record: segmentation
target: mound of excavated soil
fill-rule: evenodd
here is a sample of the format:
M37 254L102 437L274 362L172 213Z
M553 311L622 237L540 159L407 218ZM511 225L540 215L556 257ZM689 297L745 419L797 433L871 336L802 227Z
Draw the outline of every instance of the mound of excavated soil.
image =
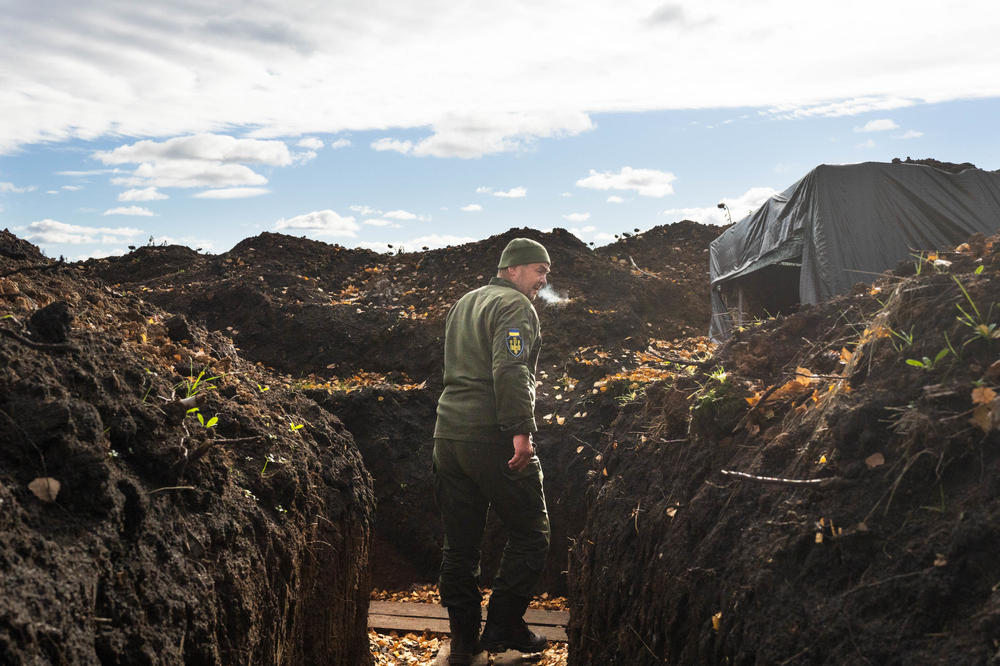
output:
M902 265L875 286L739 332L714 355L701 334L708 323L707 244L720 229L685 222L631 235L595 252L566 232L516 229L474 244L418 253L380 254L265 233L215 257L176 247L142 247L126 256L72 266L46 261L31 244L0 232L0 537L0 658L12 662L369 663L364 627L372 557L379 587L434 578L440 543L439 517L431 501L429 460L445 313L458 296L487 281L503 246L516 235L540 239L553 255L552 284L563 301L538 305L545 338L538 385L539 445L553 526L553 546L542 584L556 594L564 588L568 549L571 664L736 663L987 663L1000 660L1000 360L1000 239L975 238L954 252ZM493 525L484 552L494 552L502 536ZM178 400L191 392L198 411Z
M241 359L228 337L168 315L133 292L126 296L91 279L82 268L46 261L34 247L4 234L0 243L0 541L0 663L276 663L370 664L366 631L374 505L372 481L352 440L337 418L276 377ZM175 248L142 248L120 270L134 276L195 268L206 259ZM164 260L154 272L146 270L162 253Z
M704 332L709 314L702 292L690 293L693 283L707 290L707 244L720 229L688 222L648 231L649 249L639 255L647 273L635 270L625 258L594 251L563 229L547 233L518 228L480 242L419 253L381 254L271 233L245 240L224 255L209 257L178 247L143 247L123 257L87 261L87 271L165 308L232 335L247 358L295 375L344 376L360 371L403 372L417 380L438 381L444 317L451 304L467 291L483 284L495 273L495 262L509 239L524 235L544 242L553 258L552 286L566 301L552 307L538 303L545 334L544 358L560 360L572 349L596 342L644 348L649 337L670 338Z
M586 519L570 555L570 664L749 663L992 663L1000 659L1000 404L1000 340L995 332L1000 305L1000 237L972 240L938 262L906 263L876 286L737 333L699 374L649 386L645 401L621 410L592 464Z
M555 412L561 403L551 383L573 374L592 381L635 365L634 350L645 350L652 340L684 337L706 331L710 314L707 296L707 246L720 229L690 222L654 229L630 240L627 248L642 270L635 269L624 253L602 249L595 252L563 229L546 233L517 228L479 242L425 252L382 254L270 233L245 240L224 255L208 258L181 247L143 247L123 257L87 261L84 269L131 293L233 337L242 356L297 376L313 374L310 395L345 421L374 477L379 511L373 550L375 583L381 587L435 579L440 555L440 518L433 501L430 461L436 399L440 391L444 319L452 303L469 290L487 282L505 245L516 236L527 236L546 244L554 263L550 283L563 300L553 304L537 301L544 337L541 365L548 373L548 387L540 386L538 415ZM566 546L581 525L576 499L587 469L575 452L580 438L594 441L602 427L599 408L563 427L545 425L539 436L553 521L553 552L544 574L543 588L555 593L565 592ZM343 392L344 381L362 371L384 373L388 382L357 394ZM496 567L502 531L491 521L487 541L484 583ZM608 350L589 365L572 360L580 347ZM398 384L426 382L422 389L400 391Z
M647 274L653 274L671 283L688 296L683 301L667 304L672 316L682 321L693 322L709 321L711 316L709 281L709 244L728 228L701 224L690 221L682 221L673 224L657 226L644 232L623 236L614 243L597 249L597 253L637 268ZM684 331L689 334L702 334L704 329L695 328Z

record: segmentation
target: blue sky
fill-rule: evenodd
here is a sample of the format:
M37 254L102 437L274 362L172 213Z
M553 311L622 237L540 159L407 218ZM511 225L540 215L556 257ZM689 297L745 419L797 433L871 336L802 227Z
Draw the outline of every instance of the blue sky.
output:
M188 2L178 1L72 3L0 0L0 111L0 225L38 244L49 255L73 259L120 253L151 238L220 253L262 231L279 231L352 246L417 249L477 240L516 226L568 228L585 241L606 244L615 234L688 218L715 225L726 221L716 204L725 201L737 219L820 164L927 157L1000 169L1000 39L1000 11L992 2L958 2L945 11L932 2L730 2L563 2L457 3L432 0L405 3L341 0L320 6L299 2Z

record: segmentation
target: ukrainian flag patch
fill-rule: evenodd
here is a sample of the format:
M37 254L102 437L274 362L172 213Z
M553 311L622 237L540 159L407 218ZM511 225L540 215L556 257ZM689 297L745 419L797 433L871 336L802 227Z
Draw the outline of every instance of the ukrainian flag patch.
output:
M520 330L516 328L509 328L508 331L506 341L507 347L510 354L515 357L520 357L523 351L523 339L522 341Z

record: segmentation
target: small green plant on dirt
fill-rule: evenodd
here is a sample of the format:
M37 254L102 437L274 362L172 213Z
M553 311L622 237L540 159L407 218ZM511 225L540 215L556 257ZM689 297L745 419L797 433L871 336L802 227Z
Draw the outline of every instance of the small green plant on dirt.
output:
M738 382L732 381L731 373L720 366L707 374L707 379L690 397L690 410L692 417L691 425L697 427L701 432L721 431L731 427L742 413L746 406L743 389Z
M556 379L553 384L555 388L565 391L573 391L575 388L578 382L567 374L564 375Z
M146 379L150 382L149 386L143 396L141 401L143 404L147 402L146 401L153 388L151 377L156 375L156 373L147 368L144 368L147 376Z
M961 354L955 348L951 342L949 337L947 331L944 331L944 337L947 348L952 355L957 359L961 358Z
M186 415L194 414L201 425L207 429L216 426L218 422L218 417L217 415L210 418L206 421L198 407L195 407L187 410Z
M950 353L947 347L939 351L933 359L926 356L919 360L917 359L906 359L906 363L912 366L921 368L926 371L930 371L935 367Z
M937 252L926 252L921 251L917 254L911 253L910 256L914 258L914 267L916 276L920 276L925 265L929 265L934 271L939 273L944 272L950 267L951 262L940 258Z
M953 279L959 287L969 306L969 310L964 309L961 302L955 305L961 314L956 317L959 322L971 328L974 334L965 344L977 339L981 339L989 341L1000 338L1000 331L996 322L991 321L995 304L991 304L986 316L984 317L974 300L959 279L953 275Z
M641 400L646 396L646 386L633 381L634 383L629 384L623 393L615 397L615 400L622 406Z
M723 384L727 381L729 374L724 368L725 367L720 366L719 368L715 369L709 374L709 378Z
M219 379L222 375L216 376L206 377L207 371L207 367L202 369L196 377L193 374L193 367L192 367L190 376L175 385L175 391L179 390L183 390L185 394L183 398L190 398L196 395L200 392L218 388L209 382Z
M300 429L304 427L304 424L297 424L293 421L295 420L291 420L290 419L289 424L290 431L294 432L295 431Z
M710 406L728 394L732 384L728 382L730 373L721 366L714 369L707 375L709 380L698 389L693 395L694 403L691 408L693 411L705 408Z
M904 331L897 331L888 326L887 329L893 337L892 342L893 346L897 351L901 351L905 348L912 346L914 341L913 325L908 332Z

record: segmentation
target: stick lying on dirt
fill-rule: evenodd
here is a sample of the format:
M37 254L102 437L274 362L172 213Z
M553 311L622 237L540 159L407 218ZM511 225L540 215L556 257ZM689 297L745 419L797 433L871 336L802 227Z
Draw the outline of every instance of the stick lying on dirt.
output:
M660 276L650 273L638 267L636 263L633 258L629 255L627 255L631 264L634 269L644 275L658 279L662 279Z
M790 479L775 477L758 476L743 472L728 470L719 470L724 475L733 476L744 479L765 483L772 483L798 485L817 485L821 487L832 485L844 481L839 477L827 477L815 479Z

